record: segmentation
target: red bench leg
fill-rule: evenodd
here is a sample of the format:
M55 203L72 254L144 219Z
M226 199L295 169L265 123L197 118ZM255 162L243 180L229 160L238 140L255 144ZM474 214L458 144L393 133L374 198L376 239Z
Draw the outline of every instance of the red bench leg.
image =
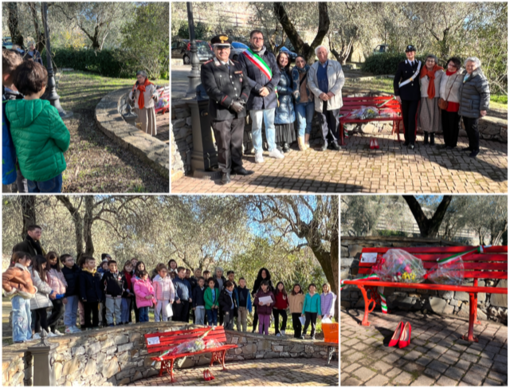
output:
M173 368L175 360L176 359L172 359L171 362L170 370L171 382L173 383L175 382Z
M340 120L339 126L340 136L340 145L343 146L345 145L344 136L344 131L343 124Z
M225 366L225 361L226 351L228 350L223 350L222 352L221 361L223 369L223 371L228 371L228 370Z
M464 340L471 342L478 342L478 338L477 338L473 335L474 333L473 327L476 319L477 309L477 303L475 295L475 293L469 293L470 297L470 312L469 323L468 334L461 337Z
M373 302L375 308L375 303L372 299L368 299L367 291L364 286L360 285L357 286L360 290L364 298L365 310L363 319L361 323L360 324L364 326L369 326L370 324L368 321L368 317L369 313L374 309L370 310L369 311L370 302Z

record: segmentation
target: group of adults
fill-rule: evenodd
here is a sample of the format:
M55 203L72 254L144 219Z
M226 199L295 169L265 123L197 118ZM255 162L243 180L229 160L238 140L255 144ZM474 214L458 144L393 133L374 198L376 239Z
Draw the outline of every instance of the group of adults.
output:
M239 55L237 62L230 59L231 39L225 34L214 36L211 41L215 57L201 66L201 81L209 97L209 114L218 149L218 162L222 175L221 184L229 184L230 174L249 175L254 173L243 168L242 147L246 117L249 111L252 127L251 131L256 163L263 163L262 125L264 125L269 158L282 159L290 149L290 144L297 140L299 151L308 150L313 117L317 113L321 125L323 144L321 150L331 149L338 150L339 111L343 104L342 91L345 79L342 67L338 61L328 59L329 51L326 46L319 46L314 50L318 60L310 67L303 56L297 55L294 68L290 68L291 59L286 51L281 51L276 57L264 46L264 34L259 30L253 30L250 34L249 48ZM411 149L415 149L417 125L424 131L424 144L435 144L435 134L444 132L445 147L450 150L456 147L458 138L460 117L462 117L469 140L470 157L476 157L479 152L478 120L487 114L490 97L488 82L480 67L480 60L475 57L468 58L463 69L459 58L453 57L448 60L446 72L439 66L437 56L429 55L424 64L415 58L416 49L412 44L406 47L407 60L400 63L394 79L394 93L402 108L405 143Z
M478 128L479 118L487 115L490 99L489 84L480 66L480 60L474 56L466 59L463 70L459 57L451 57L446 63L446 72L443 67L439 66L437 57L433 55L427 55L424 65L415 58L416 48L410 44L406 49L406 60L400 63L394 79L394 93L397 99L401 103L405 140L404 144L411 149L415 149L417 125L422 129L424 136L424 144L435 145L435 135L442 132L444 137L444 148L450 150L457 146L460 118L462 118L470 145L462 150L470 152L469 156L475 159L479 152L479 133Z
M291 71L289 54L283 51L276 57L264 46L264 34L259 30L253 30L250 34L250 47L240 55L238 62L230 59L231 39L226 35L217 35L211 39L215 57L201 66L201 81L209 97L209 114L218 149L218 163L222 173L221 184L230 183L230 174L249 175L254 172L244 169L242 161L242 146L244 133L245 119L249 110L252 127L252 139L255 152L255 163L264 163L263 150L262 128L264 124L269 158L282 159L296 138L295 121L297 125L297 140L300 151L308 150L313 117L316 111L321 121L323 141L322 152L328 148L338 150L338 129L339 111L342 105L342 89L345 79L341 65L336 61L328 60L329 50L324 46L317 47L315 52L319 60L310 67L303 56L298 56L295 61L295 66Z

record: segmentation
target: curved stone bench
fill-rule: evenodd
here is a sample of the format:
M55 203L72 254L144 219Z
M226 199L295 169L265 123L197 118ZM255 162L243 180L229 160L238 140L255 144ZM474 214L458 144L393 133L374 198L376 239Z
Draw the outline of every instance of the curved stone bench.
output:
M138 380L159 374L160 363L154 364L146 350L144 334L160 331L174 331L192 328L197 326L180 322L149 322L132 325L125 325L49 338L49 342L57 345L50 353L51 363L55 371L56 385L83 385L87 386L126 385ZM279 358L316 358L327 359L327 346L323 343L315 344L311 341L298 340L272 336L265 336L234 331L226 331L228 343L238 344L238 348L228 352L226 360L240 360ZM26 348L36 345L36 340L28 343L16 344L3 347L3 386L32 385L32 355ZM179 368L188 368L198 365L210 364L210 356L202 355L195 357L188 357Z
M163 176L169 178L169 145L143 132L134 126L126 122L119 112L120 105L122 97L131 89L121 89L106 95L101 100L95 110L95 117L99 127L106 135L118 144L136 155Z

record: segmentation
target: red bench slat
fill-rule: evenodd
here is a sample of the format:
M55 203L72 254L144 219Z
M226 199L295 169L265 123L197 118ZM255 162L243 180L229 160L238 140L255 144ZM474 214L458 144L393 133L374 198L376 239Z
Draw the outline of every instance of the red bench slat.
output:
M506 271L508 264L506 263L480 263L467 262L463 263L464 269L475 270L481 270ZM362 268L365 273L370 273L372 267L370 263L368 266L366 262L362 264L360 264L360 268L359 273L362 273L361 270ZM438 264L434 262L423 262L424 268L428 270L433 268Z
M472 253L474 254L469 254L462 257L463 261L493 261L508 262L508 254L480 254ZM418 258L424 261L429 261L434 262L438 259L442 259L452 255L450 254L413 254ZM360 263L360 265L370 265L370 263ZM382 256L382 252L380 255Z
M399 288L422 289L442 291L448 290L449 291L470 292L485 293L508 294L508 288L490 287L457 286L439 284L417 283L399 283L393 282L373 281L369 281L362 283L354 281L345 280L343 284L351 284L353 285L364 284L365 286Z
M363 248L362 252L365 253L375 252L380 253L385 253L391 249L401 249L406 251L410 253L448 253L452 254L465 252L477 248L477 246L455 246L453 247L371 247ZM508 246L495 246L484 248L485 253L504 253L508 252Z
M144 336L146 339L147 350L149 354L157 352L161 352L178 345L203 336L206 331L211 330L208 328L199 328L190 330L162 332L158 333L151 333ZM220 342L226 342L227 340L224 328L219 326L212 330L204 337L204 341L213 340ZM159 344L148 345L147 338L159 337Z

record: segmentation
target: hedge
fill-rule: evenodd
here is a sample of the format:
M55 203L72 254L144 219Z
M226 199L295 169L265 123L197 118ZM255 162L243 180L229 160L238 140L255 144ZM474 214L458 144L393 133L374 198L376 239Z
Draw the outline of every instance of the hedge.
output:
M362 67L362 71L371 73L376 75L385 74L395 74L399 63L407 58L406 57L405 53L381 53L383 54L373 55L369 56L363 64ZM427 56L428 55L423 55L419 56L416 56L416 59L421 60L423 65Z

